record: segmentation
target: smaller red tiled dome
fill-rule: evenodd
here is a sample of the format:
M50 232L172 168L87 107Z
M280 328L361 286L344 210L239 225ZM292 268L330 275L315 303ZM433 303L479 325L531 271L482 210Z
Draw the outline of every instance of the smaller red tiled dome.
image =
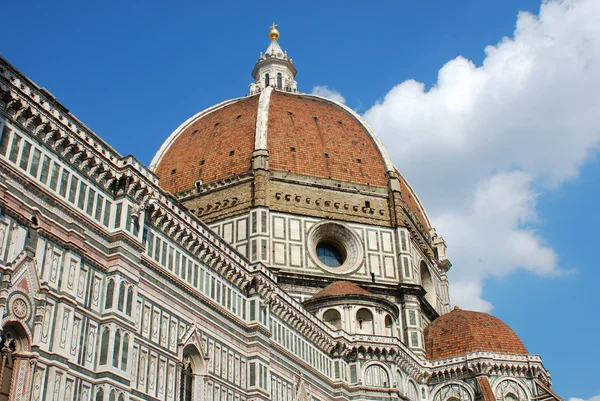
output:
M471 352L486 351L502 354L527 355L528 351L514 331L506 324L499 319L486 313L462 310L456 307L453 311L441 316L428 325L425 329L425 344L428 360L435 360L444 359L463 355Z
M310 300L332 296L349 295L372 295L372 293L362 288L357 285L347 281L335 281L313 296Z

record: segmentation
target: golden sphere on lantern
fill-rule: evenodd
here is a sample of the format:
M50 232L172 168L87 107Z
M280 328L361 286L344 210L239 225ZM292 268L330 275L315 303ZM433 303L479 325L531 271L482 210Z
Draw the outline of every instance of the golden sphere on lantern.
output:
M271 40L277 40L280 36L280 34L278 30L276 29L278 25L274 23L273 23L271 27L271 29L269 33L269 36Z

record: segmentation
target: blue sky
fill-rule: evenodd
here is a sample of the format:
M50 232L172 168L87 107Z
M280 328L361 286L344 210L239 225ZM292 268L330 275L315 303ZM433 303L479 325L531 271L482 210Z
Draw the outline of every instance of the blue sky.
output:
M490 311L513 327L530 351L542 355L560 396L587 399L600 394L600 386L593 376L600 353L596 340L600 325L593 295L600 274L596 268L600 218L595 205L600 194L599 123L593 112L600 103L599 35L590 22L600 19L600 11L591 0L549 1L539 19L540 1L521 0L485 1L468 0L457 2L410 1L265 3L141 2L9 2L3 6L3 33L0 53L38 84L49 89L66 107L122 154L133 154L147 164L164 139L184 120L213 103L246 94L254 61L268 45L267 29L274 20L281 30L280 43L294 60L300 91L311 92L317 86L326 86L333 97L339 92L349 106L364 114L381 137L396 164L417 191L450 249L452 298L462 306Z

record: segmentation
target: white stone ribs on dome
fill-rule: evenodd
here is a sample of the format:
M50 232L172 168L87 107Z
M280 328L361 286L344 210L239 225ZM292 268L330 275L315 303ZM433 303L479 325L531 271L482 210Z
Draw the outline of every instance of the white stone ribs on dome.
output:
M240 97L228 100L227 100L205 109L189 118L181 124L178 128L173 131L161 146L150 163L149 169L154 172L160 163L162 159L172 144L187 127L198 120L205 116L222 108L246 98L247 97Z
M399 174L401 179L402 179L414 198L420 211L424 217L429 227L433 227L426 211L416 193L413 189L409 183L399 171L400 170L397 170L397 174Z
M255 150L267 150L268 121L269 110L270 104L270 100L273 89L272 87L267 87L261 92L258 104L256 123L255 144Z

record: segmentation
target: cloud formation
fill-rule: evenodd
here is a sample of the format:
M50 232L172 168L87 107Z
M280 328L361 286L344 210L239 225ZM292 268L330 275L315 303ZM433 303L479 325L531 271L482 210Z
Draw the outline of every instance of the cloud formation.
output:
M345 103L346 99L342 95L340 92L335 89L323 85L323 86L318 85L313 87L311 94L326 97L333 100L341 103Z
M587 400L582 399L578 398L569 398L569 401L600 401L600 395L597 395L592 397Z
M437 83L428 91L422 83L410 79L391 89L384 98L365 113L365 117L383 141L395 164L411 183L426 207L438 232L447 240L451 262L452 302L466 308L489 311L492 307L482 293L484 280L489 277L506 275L520 268L542 275L561 273L557 254L543 241L543 235L535 230L538 221L537 200L539 195L578 175L580 166L597 151L600 140L600 64L600 2L596 0L549 0L542 3L539 15L520 12L512 39L505 37L496 45L486 47L484 63L480 66L460 56L448 62L439 70Z

